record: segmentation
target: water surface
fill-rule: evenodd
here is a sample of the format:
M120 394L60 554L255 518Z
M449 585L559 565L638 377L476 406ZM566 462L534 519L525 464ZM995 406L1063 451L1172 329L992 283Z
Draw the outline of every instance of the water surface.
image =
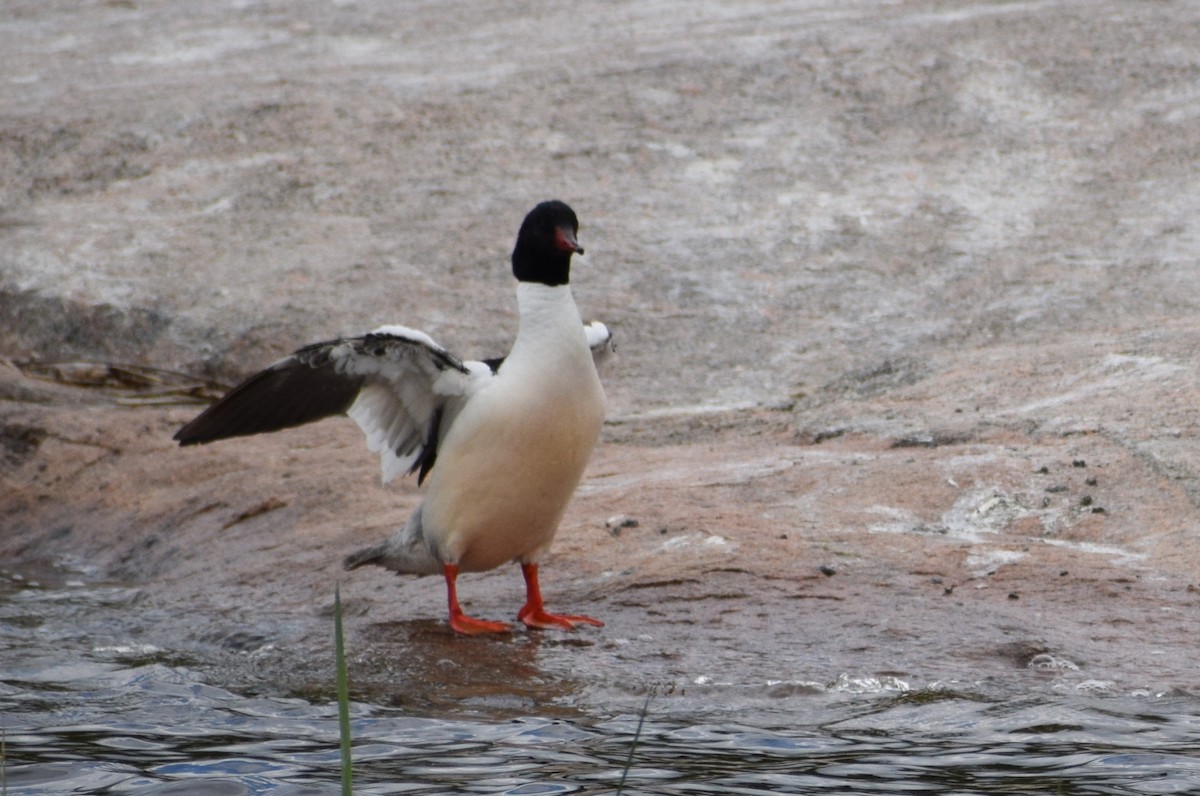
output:
M1114 691L1103 684L1054 681L1021 693L996 683L932 683L916 689L897 679L846 676L829 683L775 683L763 695L737 702L716 683L694 682L693 694L711 692L720 708L706 713L693 697L681 711L669 692L652 694L638 740L639 711L616 699L612 714L557 698L553 710L520 711L527 701L475 700L414 710L359 699L352 705L356 790L363 793L478 793L537 794L614 792L631 758L623 791L630 794L778 793L1143 794L1200 792L1200 698L1187 692ZM46 587L9 575L0 581L0 725L4 733L4 786L9 793L323 793L337 790L340 774L336 713L331 694L261 695L218 687L202 651L166 651L131 637L129 614L137 611L138 589L67 581Z

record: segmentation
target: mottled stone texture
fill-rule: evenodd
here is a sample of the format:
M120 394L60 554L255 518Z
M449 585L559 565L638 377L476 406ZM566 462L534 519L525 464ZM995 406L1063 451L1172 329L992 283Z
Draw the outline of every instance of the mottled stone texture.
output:
M507 257L523 213L545 197L568 200L582 220L574 289L583 314L609 323L619 352L605 376L612 412L602 443L543 573L549 603L606 618L604 630L463 643L444 632L441 584L338 569L341 557L400 523L419 497L412 484L385 490L353 424L334 420L313 429L181 451L169 437L196 409L125 404L120 378L90 390L47 383L0 366L0 567L43 576L60 567L140 585L145 611L123 620L141 640L191 653L226 681L289 690L324 681L333 583L341 579L358 682L400 702L486 693L607 705L658 684L688 705L768 703L844 672L912 682L1105 684L1116 690L1200 688L1193 661L1200 568L1197 346L1200 342L1200 7L1186 2L642 2L636 3L80 2L7 2L0 31L0 356L16 363L78 361L153 367L231 382L300 345L393 322L423 329L463 357L503 354L516 325ZM474 614L510 619L522 597L516 568L461 581Z

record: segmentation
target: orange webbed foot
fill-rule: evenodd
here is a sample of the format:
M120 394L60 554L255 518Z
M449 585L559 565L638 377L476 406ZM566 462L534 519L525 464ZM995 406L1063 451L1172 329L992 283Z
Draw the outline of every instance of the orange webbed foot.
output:
M580 615L561 615L549 613L542 608L536 608L526 605L518 614L518 619L530 628L572 630L581 624L603 627L603 622L591 617Z
M477 635L506 633L511 632L511 627L508 623L478 619L464 614L450 616L449 625L455 632L466 635Z
M573 630L577 625L584 624L601 627L605 624L601 621L588 616L576 615L558 615L547 612L544 608L538 577L538 565L534 563L522 563L522 571L527 585L527 601L516 617L529 628Z
M466 615L462 610L457 597L456 582L458 574L458 565L448 563L443 565L444 576L447 588L449 615L449 625L457 633L468 635L493 634L510 632L511 628L508 623L491 621L479 619Z

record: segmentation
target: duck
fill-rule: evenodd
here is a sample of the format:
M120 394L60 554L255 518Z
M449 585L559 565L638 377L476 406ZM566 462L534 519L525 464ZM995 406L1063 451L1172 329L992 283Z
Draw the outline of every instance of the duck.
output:
M182 447L296 427L332 416L349 415L365 434L368 451L379 454L384 485L402 474L416 476L424 497L403 526L381 542L344 557L347 571L373 564L402 575L443 575L446 587L450 629L468 635L511 632L512 624L473 617L463 611L456 591L459 573L488 571L512 561L521 566L527 597L516 618L528 628L572 630L582 625L603 626L603 622L590 616L549 613L542 598L538 572L600 435L605 416L605 395L597 369L615 350L612 333L602 322L583 323L570 288L571 257L585 252L578 240L579 220L570 206L556 199L535 205L521 223L510 260L516 283L518 330L507 356L476 361L460 359L424 332L401 325L384 325L367 334L306 345L242 382L176 432L174 438Z

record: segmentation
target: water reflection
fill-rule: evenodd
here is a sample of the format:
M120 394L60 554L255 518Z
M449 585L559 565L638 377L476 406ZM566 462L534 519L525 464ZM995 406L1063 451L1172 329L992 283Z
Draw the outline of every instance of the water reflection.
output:
M1200 792L1200 699L1191 694L1114 694L1081 690L1012 694L982 685L942 684L906 690L895 683L851 678L843 682L786 691L786 712L681 714L666 693L652 702L627 778L626 794L798 793L1145 794ZM134 590L69 586L41 589L10 580L0 593L0 720L5 742L4 776L7 793L292 794L332 792L339 779L336 712L325 697L293 699L242 695L206 683L202 668L150 646L131 642L106 622L137 599ZM456 640L419 623L376 628L425 651L404 671L427 678L446 705L400 706L360 701L353 706L355 777L359 793L612 793L619 782L638 722L637 715L548 715L540 708L576 685L567 678L548 678L535 666L538 639L474 647L470 660L444 654ZM92 612L82 624L74 610L85 603Z
M404 651L403 660L376 654L355 657L355 671L373 682L387 682L387 687L359 693L372 702L395 707L408 707L426 711L440 707L461 711L476 711L492 715L522 715L532 712L554 711L554 715L575 715L575 711L556 709L581 687L569 674L549 673L539 660L541 650L564 643L563 639L539 633L467 639L448 632L443 621L423 620L360 625L358 639L375 649ZM586 639L567 638L565 643L592 644Z

